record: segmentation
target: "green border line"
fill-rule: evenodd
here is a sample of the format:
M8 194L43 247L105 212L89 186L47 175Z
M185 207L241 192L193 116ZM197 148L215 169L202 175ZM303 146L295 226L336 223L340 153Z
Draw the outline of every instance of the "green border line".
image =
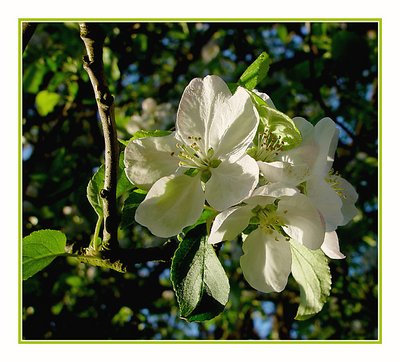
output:
M378 323L379 327L378 338L381 344L382 342L382 294L383 290L382 261L382 98L383 100L382 93L382 21L380 21L379 26L378 49L379 53L378 58L378 85L379 89L378 96L378 163L379 167L378 174L378 222L378 270L378 281L379 285L378 288L379 292L378 305Z
M24 344L382 344L382 216L382 18L18 18L18 146L18 253L18 344ZM243 22L358 22L378 22L378 85L379 89L378 100L378 198L378 286L379 293L378 302L378 340L237 340L233 341L229 340L105 340L24 340L22 334L22 262L22 141L22 56L22 22L53 22L57 23L86 21L93 22L127 22L131 21L140 22L195 22L199 21L232 23Z
M308 22L378 22L382 23L382 18L18 18L20 22L30 21L28 22L77 22L81 21L92 22L128 22L132 21L139 22L195 22L199 21L232 23L237 22Z
M20 20L18 23L18 152L18 222L18 333L19 343L22 339L22 279L21 275L22 263L22 203L22 133L22 89L23 91L22 82L22 23Z

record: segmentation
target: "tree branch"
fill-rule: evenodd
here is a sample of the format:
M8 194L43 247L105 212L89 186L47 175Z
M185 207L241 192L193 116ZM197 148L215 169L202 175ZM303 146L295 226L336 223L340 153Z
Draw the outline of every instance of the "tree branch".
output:
M332 110L327 106L322 96L321 91L321 85L319 81L316 76L315 63L316 53L318 50L314 45L312 41L312 22L309 25L308 46L309 44L309 66L311 82L311 90L314 96L322 109L326 115L332 114ZM342 122L340 122L335 116L335 123L339 125L347 134L350 137L354 140L355 136L351 130Z
M22 52L24 51L31 38L35 31L38 23L22 22L22 35L23 45Z
M104 227L103 232L103 245L107 248L119 248L117 233L118 223L116 203L116 192L119 150L116 129L114 111L114 99L109 90L104 73L103 54L103 47L105 36L99 24L93 23L80 23L80 36L84 43L87 54L83 60L83 66L89 76L97 103L98 111L102 125L105 144L105 172L104 187L100 194L103 201Z
M118 222L116 202L116 193L117 177L119 157L119 149L116 131L114 112L114 99L109 90L104 73L103 54L103 47L105 36L98 24L94 23L80 23L80 36L85 45L87 55L83 59L83 66L89 76L94 92L102 125L105 144L105 172L104 187L100 194L103 200L104 229L103 230L103 244L106 248L98 254L94 255L94 259L89 259L85 262L94 263L99 262L95 260L97 257L103 261L99 265L108 266L113 269L124 269L128 271L133 269L134 264L143 263L149 261L161 261L168 262L172 257L178 245L178 241L174 239L167 241L164 245L157 247L130 249L123 249L119 248L117 232L118 228ZM83 257L88 256L87 251L80 254Z
M179 242L175 239L170 239L161 246L153 247L130 249L119 249L116 251L112 251L110 257L114 260L118 260L125 266L127 271L134 270L134 265L144 263L149 261L168 262L171 260L179 244Z

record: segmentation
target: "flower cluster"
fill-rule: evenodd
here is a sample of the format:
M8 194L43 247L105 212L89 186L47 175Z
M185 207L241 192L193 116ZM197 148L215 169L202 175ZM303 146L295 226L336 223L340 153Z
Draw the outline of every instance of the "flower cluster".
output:
M332 119L324 118L314 126L303 118L291 119L275 109L274 105L266 94L248 90L239 86L233 94L223 80L216 76L208 76L203 79L195 78L185 89L178 108L175 131L168 136L142 138L131 141L125 149L126 174L130 181L139 187L148 191L145 199L137 209L134 219L158 237L169 237L179 234L186 227L194 224L199 218L205 206L213 208L218 214L213 221L208 240L212 244L233 239L244 232L243 253L240 262L245 278L252 287L263 292L282 291L285 287L292 268L292 254L291 243L298 243L312 250L321 249L329 258L343 258L335 230L350 221L358 211L354 205L357 199L357 193L349 183L332 170L332 166L338 141L338 131Z

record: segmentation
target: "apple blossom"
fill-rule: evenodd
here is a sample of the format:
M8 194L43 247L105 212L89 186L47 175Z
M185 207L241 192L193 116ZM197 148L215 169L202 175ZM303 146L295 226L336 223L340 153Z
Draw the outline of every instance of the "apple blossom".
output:
M202 212L205 201L215 209L221 211L240 202L251 194L258 182L259 170L256 161L246 154L246 150L253 140L258 126L259 118L248 93L244 88L239 87L233 95L223 80L216 76L208 76L203 79L197 78L191 81L184 91L178 108L175 133L164 137L150 137L131 141L125 149L125 169L128 179L136 185L149 191L145 199L139 206L135 215L135 220L148 228L154 234L161 237L168 237L178 234L185 227L194 224Z
M241 205L230 208L217 215L210 232L209 242L213 244L226 240L231 240L241 233L249 224L256 227L246 238L243 243L244 254L239 261L245 278L253 288L263 292L282 291L285 287L291 271L292 259L290 240L301 244L312 250L320 249L324 238L325 228L319 213L306 196L298 192L297 188L289 187L283 187L278 184L270 184L259 188L254 191L251 197L247 198Z
M332 166L338 141L338 130L332 120L328 118L323 118L313 127L306 119L294 117L294 122L302 134L302 142L300 146L286 151L281 151L276 145L264 144L255 155L262 155L274 151L274 155L268 159L257 159L261 173L266 180L273 183L278 182L297 187L312 201L325 220L326 232L331 234L326 235L326 245L322 248L326 254L333 258L344 258L340 251L335 231L338 226L345 225L356 215L357 211L354 205L358 196L352 185L333 171Z

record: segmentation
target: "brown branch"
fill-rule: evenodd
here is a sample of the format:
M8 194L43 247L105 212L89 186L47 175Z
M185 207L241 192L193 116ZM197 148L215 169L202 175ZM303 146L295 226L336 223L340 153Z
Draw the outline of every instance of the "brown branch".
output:
M99 24L93 23L80 23L80 36L85 45L87 54L83 60L83 66L89 76L94 92L102 125L105 144L105 172L104 187L100 194L103 201L104 227L103 232L103 245L107 248L119 248L117 236L118 221L116 203L116 192L119 149L115 122L114 109L114 99L109 90L104 72L103 55L103 47L105 36Z
M38 23L22 22L22 35L23 45L22 52L24 51L26 47L34 33L36 29Z
M119 248L117 232L118 228L118 222L116 202L116 192L119 151L114 114L114 99L109 90L104 73L103 54L103 47L105 36L98 24L94 23L80 23L80 36L85 45L87 54L84 58L84 68L88 74L93 88L103 129L105 144L105 172L104 187L100 194L103 200L103 211L104 219L103 242L105 249L99 252L98 257L105 261L109 260L111 269L116 265L128 271L133 269L134 264L143 263L150 261L162 261L166 262L170 261L178 245L178 240L168 240L164 245L157 247L130 249L123 249Z
M116 260L120 261L127 271L131 271L134 270L134 265L144 263L150 261L165 262L169 262L172 258L179 244L179 242L175 239L170 239L161 246L144 248L128 249L121 249L109 251L109 256L112 261ZM104 255L107 256L107 251Z

